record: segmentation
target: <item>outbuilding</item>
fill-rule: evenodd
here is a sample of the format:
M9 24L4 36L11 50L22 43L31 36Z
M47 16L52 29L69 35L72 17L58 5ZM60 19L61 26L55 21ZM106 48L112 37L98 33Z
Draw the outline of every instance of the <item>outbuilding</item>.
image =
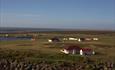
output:
M48 42L60 42L60 39L56 37L49 39Z

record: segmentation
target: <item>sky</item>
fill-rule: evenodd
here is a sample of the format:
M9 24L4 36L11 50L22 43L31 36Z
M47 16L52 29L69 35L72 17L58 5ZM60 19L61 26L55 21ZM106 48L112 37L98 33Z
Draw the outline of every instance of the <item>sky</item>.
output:
M40 28L59 28L82 29L87 29L104 30L115 30L115 0L0 0L0 27L23 27Z

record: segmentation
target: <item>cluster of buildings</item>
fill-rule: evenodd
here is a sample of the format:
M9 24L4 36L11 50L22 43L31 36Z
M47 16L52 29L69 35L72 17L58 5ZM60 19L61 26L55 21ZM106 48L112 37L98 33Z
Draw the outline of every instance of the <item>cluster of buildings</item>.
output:
M64 40L77 41L79 42L84 41L91 41L93 40L96 41L100 39L96 38L78 38L70 37L68 38L63 38L63 40Z
M87 55L94 55L95 53L95 51L90 48L82 48L78 46L74 45L68 45L70 46L65 46L64 49L60 50L62 53L69 54L74 54Z
M53 37L55 38L48 39L48 42L59 42L63 40L64 41L76 41L80 42L85 41L98 41L100 39L98 38L76 38L72 37L64 38L61 40L57 37Z
M74 45L66 45L68 46L63 46L65 47L61 50L59 50L63 53L68 54L74 54L87 55L94 55L95 53L95 51L93 49L89 48L82 48L78 46ZM63 38L63 40L76 41L80 42L85 41L98 41L100 39L96 38L76 38L71 37L67 38ZM54 38L48 39L48 42L52 43L57 42L61 42L61 40L59 38L55 37Z

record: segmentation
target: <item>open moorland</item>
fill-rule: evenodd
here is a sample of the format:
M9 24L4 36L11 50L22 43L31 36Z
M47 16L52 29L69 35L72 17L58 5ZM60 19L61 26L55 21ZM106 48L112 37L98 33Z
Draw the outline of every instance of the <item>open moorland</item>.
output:
M103 70L101 69L105 70L114 69L115 57L115 52L114 54L115 48L115 32L113 31L59 31L55 32L51 31L53 32L40 32L22 33L8 33L10 34L2 33L1 32L0 37L8 37L13 38L11 37L26 36L32 36L32 39L27 39L20 40L22 39L16 40L0 40L0 68L4 70L8 70L10 67L10 70L15 70L17 67L17 70L21 69L22 70L61 70ZM84 55L82 56L78 54L65 54L61 52L60 51L67 45L76 45L83 48L84 47L90 48L94 50L95 51L95 55ZM69 37L76 38L97 38L100 40L92 41L94 40L88 41L83 41L79 42L75 40L63 40L63 38L71 38ZM52 38L55 37L59 38L60 41L58 42L48 42L48 40ZM23 66L26 65L25 67ZM13 64L15 65L12 65Z

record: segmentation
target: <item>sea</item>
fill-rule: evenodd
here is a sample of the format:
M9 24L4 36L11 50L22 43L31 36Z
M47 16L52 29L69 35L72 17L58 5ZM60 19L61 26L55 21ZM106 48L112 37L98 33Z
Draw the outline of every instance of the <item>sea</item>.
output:
M22 32L43 32L56 31L66 31L66 29L62 29L50 28L26 28L14 27L0 27L0 33L9 33Z

